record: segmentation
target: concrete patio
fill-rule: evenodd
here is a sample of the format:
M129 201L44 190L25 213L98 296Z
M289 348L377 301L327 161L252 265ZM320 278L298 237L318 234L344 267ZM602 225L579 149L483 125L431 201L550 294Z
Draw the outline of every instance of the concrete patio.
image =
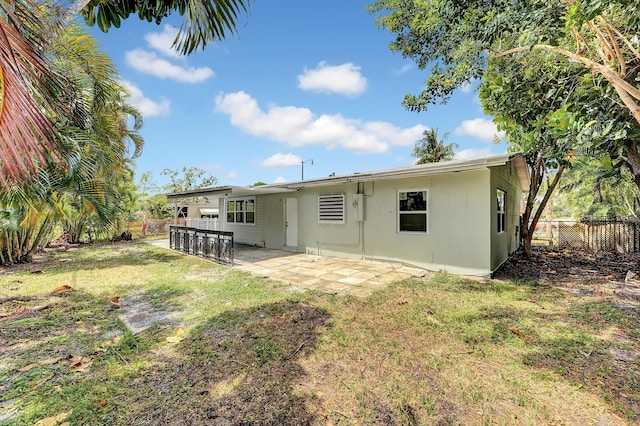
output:
M393 282L413 277L422 277L430 273L426 270L397 263L321 256L255 247L236 244L234 267L260 276L277 280L289 285L290 291L301 291L307 289L317 290L337 294L348 294L360 297L366 297L376 290L382 289ZM169 249L169 240L152 240L146 242L159 247Z

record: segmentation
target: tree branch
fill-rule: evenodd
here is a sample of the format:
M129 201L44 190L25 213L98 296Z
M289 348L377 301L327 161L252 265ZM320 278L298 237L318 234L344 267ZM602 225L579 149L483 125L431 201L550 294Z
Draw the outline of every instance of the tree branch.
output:
M626 61L625 61L615 36L612 31L611 27L605 22L605 27L613 48L618 59L620 70L620 75L624 76L626 73Z
M537 223L549 200L559 181L562 174L564 170L564 165L561 165L556 173L555 177L550 186L548 186L544 196L536 212L532 221L532 225L534 228Z
M635 99L640 100L640 91L617 74L607 67L593 60L555 46L539 44L531 47L527 46L523 46L511 49L501 52L494 52L495 57L500 57L515 53L532 50L543 50L553 52L565 56L571 60L582 64L587 68L592 70L600 74L606 79L613 84L617 84L622 89ZM634 116L640 124L640 116Z

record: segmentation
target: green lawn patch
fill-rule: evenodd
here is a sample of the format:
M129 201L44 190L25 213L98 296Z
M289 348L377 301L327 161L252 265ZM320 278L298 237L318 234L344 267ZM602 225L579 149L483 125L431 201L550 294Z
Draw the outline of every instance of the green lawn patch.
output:
M60 415L58 424L126 425L263 424L283 425L422 424L627 424L637 421L640 410L640 348L638 342L639 312L611 299L564 291L530 282L473 281L440 273L427 278L399 282L364 299L312 292L289 294L284 285L230 268L146 245L122 243L56 254L46 265L0 274L0 424L31 425L38 421ZM134 335L119 317L135 304L144 304L144 312L170 312L170 320L161 321ZM62 284L73 290L51 294ZM120 309L110 299L117 296Z

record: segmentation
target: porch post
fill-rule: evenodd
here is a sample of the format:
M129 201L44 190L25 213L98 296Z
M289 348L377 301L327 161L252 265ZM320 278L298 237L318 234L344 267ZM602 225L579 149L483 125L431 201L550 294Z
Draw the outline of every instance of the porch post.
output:
M177 211L178 206L177 199L175 199L174 204L174 225L177 225L178 209Z

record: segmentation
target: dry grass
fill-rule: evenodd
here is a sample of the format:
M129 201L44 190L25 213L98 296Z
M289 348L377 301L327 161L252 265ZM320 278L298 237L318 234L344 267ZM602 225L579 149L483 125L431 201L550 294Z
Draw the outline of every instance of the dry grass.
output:
M637 311L599 294L574 293L538 283L475 282L438 273L426 279L400 282L365 299L308 292L294 295L279 290L278 284L222 267L142 245L126 244L60 255L71 260L57 265L52 260L43 274L9 273L0 276L0 292L17 296L41 295L61 284L73 284L75 291L56 298L52 308L0 322L0 424L31 424L40 419L72 410L68 420L73 424L160 425L170 424L285 425L544 424L548 425L633 424L640 413L640 320ZM179 322L155 326L135 336L127 332L104 300L116 292L125 299L141 299L158 309L176 311ZM24 372L17 370L36 361L72 354L90 357L94 362L86 371L72 372L65 363L44 364ZM26 300L10 302L34 307L43 300ZM15 309L7 303L0 304L0 309Z
M550 290L538 291L509 284L493 288L486 284L475 284L446 277L441 284L430 282L404 282L365 301L352 301L341 310L341 315L319 349L301 362L309 380L299 386L299 391L319 396L310 409L329 422L337 424L625 424L632 421L638 408L638 362L628 364L616 362L606 350L614 342L588 337L588 328L568 318L565 306L580 303L576 298ZM626 385L636 395L622 408L616 391ZM616 367L626 379L598 375L594 370L608 370ZM570 341L573 334L576 343L564 353L558 342ZM572 322L560 325L563 318Z

